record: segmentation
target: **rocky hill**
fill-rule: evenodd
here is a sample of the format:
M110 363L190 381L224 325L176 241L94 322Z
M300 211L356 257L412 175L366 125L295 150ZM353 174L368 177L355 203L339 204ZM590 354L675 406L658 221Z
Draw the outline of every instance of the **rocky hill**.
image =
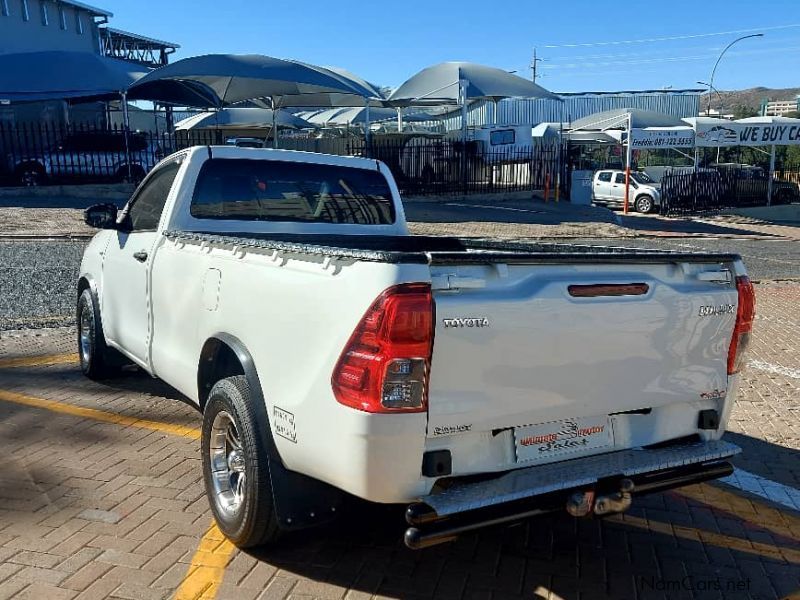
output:
M726 110L732 110L738 107L749 107L754 109L758 109L765 98L769 100L791 100L796 98L800 93L800 87L779 89L759 87L744 90L732 91L719 90L721 96ZM712 108L718 108L720 98L713 92L711 100ZM707 101L707 94L703 94L701 107L705 108Z

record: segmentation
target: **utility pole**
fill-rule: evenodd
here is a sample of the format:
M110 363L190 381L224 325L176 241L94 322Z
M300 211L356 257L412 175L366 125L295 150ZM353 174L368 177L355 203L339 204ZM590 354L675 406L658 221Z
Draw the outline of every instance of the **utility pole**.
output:
M531 64L532 76L532 81L535 83L537 79L537 63L542 61L543 59L537 57L537 50L535 46L533 50L533 55Z

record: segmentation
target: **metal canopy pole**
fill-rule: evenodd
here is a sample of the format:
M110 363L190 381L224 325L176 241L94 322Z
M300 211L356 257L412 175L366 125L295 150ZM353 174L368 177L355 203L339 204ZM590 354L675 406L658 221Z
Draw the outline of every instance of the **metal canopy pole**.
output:
M632 129L632 114L628 112L628 124L626 156L625 185L625 194L623 204L623 214L628 215L629 203L630 177L630 171L632 156L632 145L631 141Z
M399 105L397 108L396 106L397 116L397 121L398 133L402 133L403 127L402 113L402 109Z
M365 104L365 140L367 155L370 156L371 154L370 141L371 143L370 118L370 103L368 98Z
M121 95L123 122L123 129L125 148L125 156L128 182L132 181L132 176L130 156L129 139L129 118L127 100L127 93L123 91Z
M767 206L771 205L773 186L773 182L775 166L776 154L776 145L773 144L771 147L768 185L767 198Z
M276 114L277 112L277 108L273 99L271 103L272 105L272 126L273 144L273 148L276 149L278 148L278 139L277 122L277 118Z
M468 81L463 79L459 81L459 99L461 107L462 142L466 143L467 139L467 120L468 116L467 103L467 95Z
M459 98L461 106L462 143L460 163L461 177L463 188L463 192L466 193L467 185L467 130L468 132L467 121L468 115L467 100L468 80L459 79Z

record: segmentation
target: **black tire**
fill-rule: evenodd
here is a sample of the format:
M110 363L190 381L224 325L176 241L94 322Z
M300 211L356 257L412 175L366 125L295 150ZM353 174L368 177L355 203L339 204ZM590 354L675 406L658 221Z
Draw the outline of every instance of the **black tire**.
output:
M77 323L77 340L81 369L84 374L91 379L100 379L108 377L118 371L119 362L113 352L106 344L102 329L100 313L94 296L88 287L81 294L78 299L76 315Z
M634 205L636 211L645 214L652 212L655 206L652 197L648 195L643 195L636 198Z
M46 176L44 167L38 163L33 162L21 165L15 170L16 179L21 186L28 187L36 187L43 184L46 180Z
M213 386L204 410L201 442L204 483L211 508L220 530L238 547L247 548L276 541L281 533L274 508L269 471L269 453L257 426L259 415L267 422L266 414L257 415L255 411L265 411L264 406L253 403L246 377L240 375L222 379Z
M124 165L118 169L115 177L119 182L126 183L130 183L137 185L143 180L146 174L142 166L138 165L131 165L130 170L130 175L128 172L128 167Z
M773 204L788 204L796 200L796 196L791 190L785 189L780 189L773 194Z

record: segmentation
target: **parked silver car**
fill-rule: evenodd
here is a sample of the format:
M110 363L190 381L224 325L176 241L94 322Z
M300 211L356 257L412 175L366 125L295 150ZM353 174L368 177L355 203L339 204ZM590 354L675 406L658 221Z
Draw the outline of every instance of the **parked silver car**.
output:
M19 156L10 156L9 161L12 173L19 185L36 186L50 180L64 180L71 179L129 181L138 183L145 175L164 155L166 149L143 134L135 131L128 136L128 147L126 152L125 135L121 132L77 132L64 137L57 145Z

